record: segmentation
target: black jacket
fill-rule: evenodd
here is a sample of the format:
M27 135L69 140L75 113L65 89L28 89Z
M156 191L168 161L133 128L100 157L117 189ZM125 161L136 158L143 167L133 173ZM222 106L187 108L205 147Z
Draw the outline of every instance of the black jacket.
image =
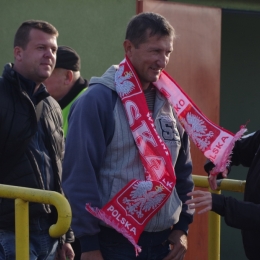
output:
M52 190L62 193L60 180L61 180L62 161L64 153L64 143L62 125L62 117L61 110L58 104L54 99L50 97L44 86L42 86L43 91L38 94L36 100L31 99L25 89L24 83L18 75L12 68L12 64L6 64L3 74L0 78L0 183L10 185L27 187L39 189L44 189L43 177L40 171L41 167L35 157L33 149L29 143L37 132L40 125L45 137L44 141L50 157L53 176ZM1 198L0 203L0 229L14 228L14 200ZM30 218L51 214L55 222L56 214L54 209L48 205L36 203L30 203ZM42 100L42 110L39 122L37 122L35 106Z
M236 228L241 229L245 253L249 260L257 260L260 256L260 179L260 130L250 135L244 136L243 138L236 142L231 159L231 165L242 165L249 168L247 176L244 197L244 201L239 201L231 197L226 197L222 195L212 194L212 210L225 218L225 222L230 226ZM209 162L206 167L208 171Z

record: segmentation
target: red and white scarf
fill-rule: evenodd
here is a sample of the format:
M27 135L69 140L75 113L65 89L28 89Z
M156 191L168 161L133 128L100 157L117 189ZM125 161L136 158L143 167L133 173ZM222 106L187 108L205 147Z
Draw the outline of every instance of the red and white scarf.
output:
M142 250L137 244L139 238L149 220L157 213L167 200L173 191L176 181L174 170L172 165L170 153L166 145L161 139L155 129L153 120L150 115L140 81L127 56L120 64L118 69L115 74L115 78L116 90L125 108L126 113L133 136L140 153L140 157L144 167L145 181L139 180L132 180L121 190L101 209L91 207L90 204L86 204L86 209L92 214L106 223L125 236L134 246L137 254ZM240 138L245 131L244 127L235 135L219 127L208 120L193 103L189 98L166 72L162 72L160 78L157 82L153 83L167 99L174 109L180 121L190 137L196 145L216 166L213 170L216 174L226 167L230 153L236 140Z
M208 159L212 161L215 165L211 173L213 175L217 175L218 173L223 172L230 162L230 155L235 143L247 130L244 125L241 126L239 131L235 134L234 134L215 124L208 119L198 108L171 77L166 72L162 72L159 80L153 83L163 94L167 99L174 109L180 121L190 138L199 149Z

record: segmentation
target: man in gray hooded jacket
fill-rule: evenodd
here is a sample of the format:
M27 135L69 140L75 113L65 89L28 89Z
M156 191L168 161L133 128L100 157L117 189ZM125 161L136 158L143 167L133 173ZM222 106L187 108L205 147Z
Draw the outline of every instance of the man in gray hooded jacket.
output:
M122 259L126 260L136 259L134 248L130 242L121 234L90 214L85 208L85 203L91 203L91 206L101 208L109 201L132 179L145 180L144 169L122 102L115 90L115 76L118 66L111 66L101 78L93 77L90 81L89 89L73 104L69 117L69 125L63 169L63 188L71 204L73 213L72 227L81 244L82 252L81 259L110 260ZM183 259L187 248L187 239L188 227L193 218L193 214L184 203L189 198L186 194L193 190L192 169L188 136L181 126L172 108L164 96L151 83L158 80L161 72L167 65L173 48L174 30L165 18L157 14L151 13L142 13L132 18L128 25L124 44L125 54L130 61L139 78L149 111L152 116L157 133L169 149L177 180L175 187L167 201L148 223L142 233L138 242L142 249L138 259L179 259Z

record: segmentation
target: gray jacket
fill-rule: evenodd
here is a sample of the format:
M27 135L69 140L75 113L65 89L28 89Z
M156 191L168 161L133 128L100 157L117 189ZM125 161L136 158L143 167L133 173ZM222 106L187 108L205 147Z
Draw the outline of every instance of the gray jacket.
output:
M75 234L81 239L88 239L89 250L96 250L93 237L98 234L100 221L91 215L84 209L84 204L89 203L95 207L102 208L119 191L130 181L134 179L144 180L144 170L137 147L133 138L122 102L115 91L114 76L117 66L111 66L101 78L94 77L90 81L89 89L73 104L69 117L69 128L66 143L66 148L63 169L63 188L71 204L74 217L72 224ZM188 136L175 118L173 110L165 98L157 91L153 116L157 132L169 148L177 179L176 186L167 202L153 217L144 229L148 231L153 232L165 230L175 224L174 228L188 232L188 226L192 221L192 214L184 203L189 198L185 195L193 189L192 172L192 165L190 155Z

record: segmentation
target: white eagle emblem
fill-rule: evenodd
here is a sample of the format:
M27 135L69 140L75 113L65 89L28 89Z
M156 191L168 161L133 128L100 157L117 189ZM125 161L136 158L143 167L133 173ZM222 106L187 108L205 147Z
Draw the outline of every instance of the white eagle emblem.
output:
M125 197L122 202L127 205L126 210L132 215L136 214L138 218L142 218L144 215L142 211L146 212L152 209L155 209L163 200L166 195L166 194L160 192L164 191L162 186L156 186L154 191L153 189L152 191L153 185L154 184L150 181L140 181L133 186L134 189L131 193L131 198L129 199Z
M115 78L116 90L119 95L121 98L130 93L134 88L134 84L130 81L127 80L129 79L133 76L131 72L126 72L125 75L122 75L124 70L124 66L120 66L118 70L117 70L115 74Z
M185 129L195 144L199 148L203 151L207 148L210 143L209 139L213 136L213 132L211 131L208 132L206 127L204 124L205 122L197 116L190 113L188 113L186 117L186 121L183 117L183 119L181 119L181 123L182 123Z

